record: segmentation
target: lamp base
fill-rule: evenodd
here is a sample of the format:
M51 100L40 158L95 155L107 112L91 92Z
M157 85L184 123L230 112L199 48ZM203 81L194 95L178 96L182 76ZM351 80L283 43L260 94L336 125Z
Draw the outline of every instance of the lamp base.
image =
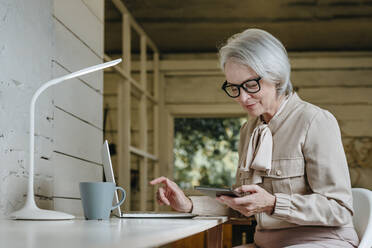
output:
M75 216L61 212L49 210L39 209L41 208L35 207L26 206L21 209L17 211L12 213L10 216L11 219L18 220L70 220L75 218Z

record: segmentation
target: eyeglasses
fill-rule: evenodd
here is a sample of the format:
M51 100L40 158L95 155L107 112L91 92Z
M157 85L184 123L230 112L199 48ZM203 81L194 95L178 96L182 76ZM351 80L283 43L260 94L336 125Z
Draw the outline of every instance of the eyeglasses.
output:
M259 78L248 80L240 84L233 84L229 83L226 81L223 83L222 88L226 93L229 97L236 98L240 96L240 88L242 88L248 93L257 93L261 89L259 81L261 80L261 77L257 77Z

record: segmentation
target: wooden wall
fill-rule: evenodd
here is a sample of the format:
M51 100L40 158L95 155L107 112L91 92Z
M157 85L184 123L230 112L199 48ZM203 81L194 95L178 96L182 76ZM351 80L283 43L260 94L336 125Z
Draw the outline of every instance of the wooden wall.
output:
M102 130L103 78L103 71L98 71L56 86L54 90L54 150L52 159L54 168L54 187L53 196L55 209L75 214L82 215L82 210L79 191L79 181L102 181L103 175L101 156L101 150L103 139ZM52 60L53 78L92 65L102 63L103 55L104 0L54 0L53 22L55 29L55 53Z

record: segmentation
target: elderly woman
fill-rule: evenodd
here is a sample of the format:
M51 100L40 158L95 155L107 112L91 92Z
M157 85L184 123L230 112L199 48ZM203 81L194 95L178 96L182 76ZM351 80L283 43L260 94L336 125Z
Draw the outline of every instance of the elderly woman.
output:
M257 29L249 29L231 37L219 52L221 66L226 78L222 88L228 96L234 99L252 118L242 126L240 135L239 162L236 178L236 191L243 193L243 197L232 198L227 196L221 196L216 199L205 197L186 197L175 183L164 177L153 179L152 184L163 183L165 187L160 187L157 193L159 203L169 205L178 211L207 215L215 214L224 215L228 214L228 208L235 210L246 217L256 215L257 225L254 240L257 247L356 247L359 241L352 223L353 208L350 182L347 164L337 121L331 113L300 99L296 93L292 93L292 86L290 80L290 65L286 51L281 42L267 32Z

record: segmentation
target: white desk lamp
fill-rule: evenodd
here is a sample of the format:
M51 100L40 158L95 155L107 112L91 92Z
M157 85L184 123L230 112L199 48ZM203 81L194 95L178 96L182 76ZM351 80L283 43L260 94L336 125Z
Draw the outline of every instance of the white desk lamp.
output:
M34 126L35 104L37 99L42 92L46 89L51 86L62 82L66 80L81 76L89 73L113 66L121 62L121 59L117 59L112 61L100 64L83 69L66 75L49 81L42 85L34 94L31 101L30 110L30 153L30 165L29 170L28 189L26 202L23 208L17 211L13 212L10 216L11 219L32 220L61 220L74 219L75 216L61 212L41 209L37 207L34 198Z

